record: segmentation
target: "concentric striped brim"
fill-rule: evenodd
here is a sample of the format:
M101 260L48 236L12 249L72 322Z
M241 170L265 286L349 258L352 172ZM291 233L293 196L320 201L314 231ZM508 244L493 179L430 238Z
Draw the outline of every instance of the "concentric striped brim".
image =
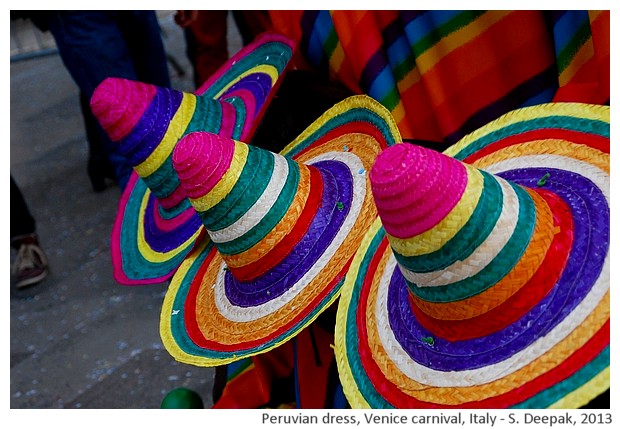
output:
M111 242L115 278L120 284L144 284L160 282L169 278L193 246L202 228L201 223L179 185L179 181L171 162L172 151L179 139L192 131L207 131L245 141L250 140L279 84L293 53L293 42L281 36L265 33L235 55L210 79L200 88L196 95L126 80L111 78L103 82L96 90L91 103L93 111L113 141L119 141L122 150L135 170L120 200Z
M469 135L442 154L407 144L390 147L376 158L370 177L379 217L363 241L347 275L339 304L336 328L336 352L339 371L346 395L352 407L396 408L576 408L584 405L609 388L609 268L610 185L609 168L609 107L558 103L521 109L508 114Z
M173 278L163 303L160 330L165 347L178 361L203 366L220 365L270 350L296 335L337 299L347 267L364 234L376 218L376 210L370 192L367 172L382 149L401 140L389 111L367 96L356 96L344 100L325 113L281 153L277 154L227 138L200 132L187 135L176 147L173 160L184 189L212 239L190 253Z

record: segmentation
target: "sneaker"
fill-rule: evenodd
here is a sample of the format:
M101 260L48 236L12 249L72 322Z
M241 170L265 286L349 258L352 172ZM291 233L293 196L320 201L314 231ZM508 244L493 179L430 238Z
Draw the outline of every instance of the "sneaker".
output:
M12 241L12 245L18 249L16 258L12 267L12 273L15 278L17 288L21 288L39 283L48 275L48 262L46 257L39 244L35 234L20 237Z

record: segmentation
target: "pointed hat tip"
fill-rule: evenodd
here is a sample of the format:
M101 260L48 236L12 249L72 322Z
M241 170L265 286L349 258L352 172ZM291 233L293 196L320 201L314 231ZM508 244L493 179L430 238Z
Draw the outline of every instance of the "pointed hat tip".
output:
M386 230L392 235L402 238L411 237L429 228L429 219L437 220L446 215L453 206L457 204L468 182L468 174L466 168L462 162L436 151L408 143L402 143L388 148L378 155L369 175L374 199L380 217Z
M172 161L174 167L188 196L192 198L197 198L208 192L227 170L231 163L235 148L235 143L232 139L215 134L202 131L189 133L178 142L173 152Z
M379 154L370 172L370 179L373 190L377 197L390 197L401 192L406 188L419 188L421 184L433 179L436 174L442 170L442 166L448 163L461 163L433 150L407 143L402 143L387 148Z
M157 90L156 86L121 78L109 77L100 83L95 90L90 101L90 106L94 115L107 133L111 140L118 141L127 135L137 123L147 109Z

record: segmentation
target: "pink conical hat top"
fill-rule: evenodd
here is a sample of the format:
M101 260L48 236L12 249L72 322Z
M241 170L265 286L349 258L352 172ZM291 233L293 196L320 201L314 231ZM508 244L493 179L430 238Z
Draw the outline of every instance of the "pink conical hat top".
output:
M373 194L385 228L388 233L396 237L403 238L411 237L431 228L448 214L461 198L467 184L467 171L462 163L431 150L408 144L394 146L379 155L370 173Z
M550 206L542 195L436 151L405 143L387 149L379 155L370 173L371 185L377 208L401 272L413 293L412 302L430 317L443 320L462 320L479 316L496 308L519 291L540 265L554 237L554 222ZM566 252L559 252L555 260L565 257ZM550 286L554 282L548 281L543 283Z
M234 143L230 140L217 135L206 133L191 133L180 142L173 155L173 165L182 181L183 188L189 198L197 199L207 194L216 184L228 170L231 164L234 152Z
M112 78L106 78L95 90L91 99L91 109L112 141L118 141L124 137L133 129L148 107L156 93L156 86L126 79Z

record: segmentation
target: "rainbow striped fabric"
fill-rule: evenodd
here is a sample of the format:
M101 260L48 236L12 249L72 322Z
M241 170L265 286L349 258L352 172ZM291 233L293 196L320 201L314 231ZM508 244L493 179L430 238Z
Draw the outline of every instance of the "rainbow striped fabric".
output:
M270 11L274 29L298 41L300 54L311 66L340 81L356 92L370 95L389 109L396 120L403 138L435 142L436 148L445 148L470 132L505 113L517 108L553 101L568 101L601 104L609 103L609 64L610 58L609 11L311 11Z

